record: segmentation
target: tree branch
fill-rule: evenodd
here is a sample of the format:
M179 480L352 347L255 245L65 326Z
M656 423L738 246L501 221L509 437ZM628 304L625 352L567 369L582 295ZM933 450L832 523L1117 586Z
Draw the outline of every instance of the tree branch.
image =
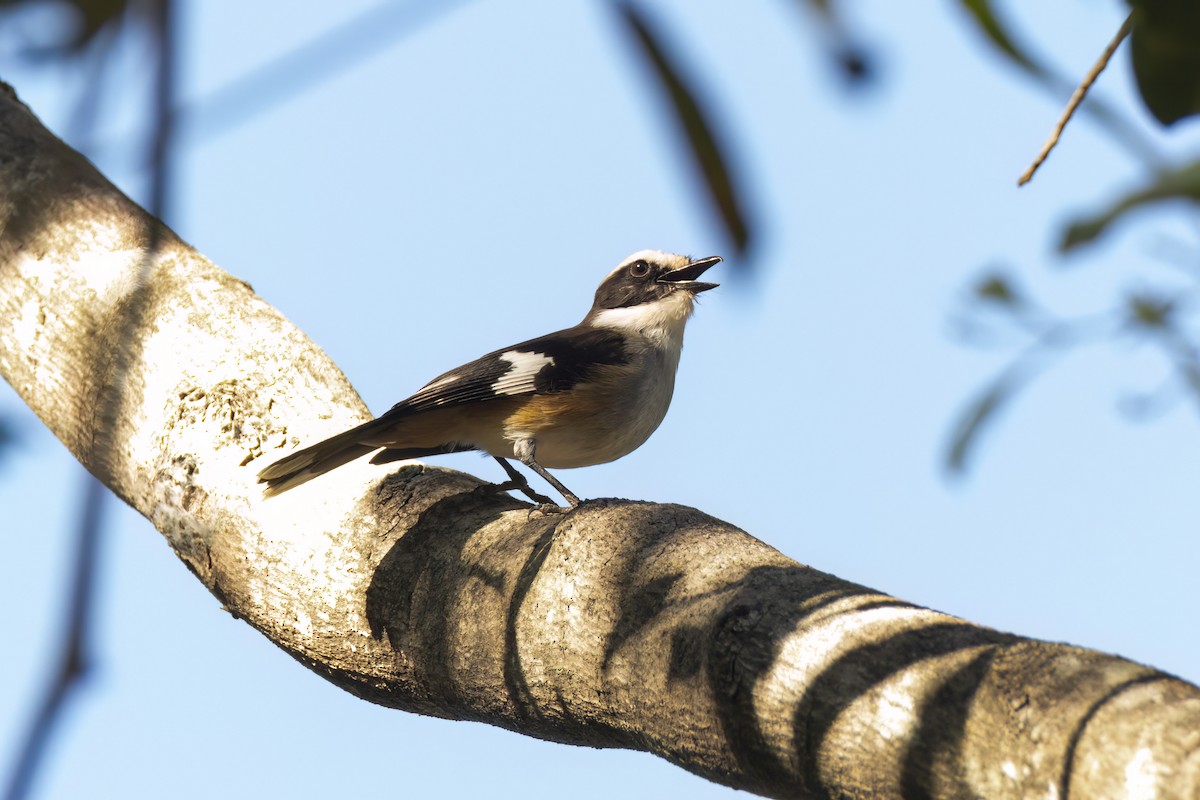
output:
M381 469L357 463L264 503L253 474L282 447L328 435L368 417L351 386L319 349L251 291L167 232L147 279L134 280L146 249L146 216L80 157L43 129L8 90L0 93L0 372L96 477L150 520L201 581L234 613L327 680L377 704L448 718L478 720L558 742L648 750L709 779L769 796L1026 797L1056 786L1062 796L1123 796L1132 777L1164 797L1196 794L1200 689L1147 667L1088 650L1021 639L915 606L796 563L734 527L689 508L609 500L587 502L571 513L545 516L463 474L411 464L380 480ZM111 393L104 355L112 350L113 320L136 288L146 309L130 339L130 365L111 430L97 431L96 400ZM119 443L101 457L93 442Z

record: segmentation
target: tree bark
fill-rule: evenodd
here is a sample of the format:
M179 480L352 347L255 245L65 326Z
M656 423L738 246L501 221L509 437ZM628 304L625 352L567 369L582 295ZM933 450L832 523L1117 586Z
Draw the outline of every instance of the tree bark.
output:
M148 226L159 225L35 119L7 86L0 85L0 371L48 426L101 481L150 520L199 579L235 614L324 678L371 702L439 717L478 720L558 742L648 750L711 780L771 797L1194 797L1200 794L1200 689L1156 670L1097 652L1004 634L906 603L794 562L751 536L692 508L615 500L590 500L571 513L545 515L467 475L410 463L393 472L357 463L266 502L253 476L262 465L286 451L369 418L351 385L321 351L242 282L221 271L172 234L147 264ZM99 417L100 399L117 398L114 418ZM116 323L130 307L140 310L132 327ZM127 366L114 372L115 354L124 352Z

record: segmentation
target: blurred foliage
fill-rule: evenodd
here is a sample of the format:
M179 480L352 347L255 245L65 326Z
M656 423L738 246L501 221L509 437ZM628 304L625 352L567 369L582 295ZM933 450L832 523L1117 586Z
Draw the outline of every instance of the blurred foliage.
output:
M1132 62L1140 94L1150 112L1165 126L1200 112L1200 3L1195 0L1130 0L1133 17L1133 31L1131 35Z
M1108 230L1111 225L1130 211L1154 203L1170 200L1187 200L1195 203L1200 202L1200 162L1193 162L1176 169L1162 173L1147 187L1132 192L1118 199L1105 211L1097 215L1080 219L1070 224L1064 232L1060 246L1061 250L1065 252L1086 243L1091 242Z
M968 13L968 19L994 48L1042 90L1066 100L1079 83L1081 76L1070 77L1053 68L1019 42L1019 38L996 12L993 4L987 0L960 0L960 6ZM1161 157L1152 143L1148 142L1135 126L1099 97L1091 96L1081 110L1121 145L1148 165L1155 166L1161 162Z
M714 132L710 113L703 107L700 94L689 83L663 40L662 34L650 21L637 4L623 0L614 0L615 7L630 37L645 56L651 71L668 95L679 127L703 182L731 240L739 256L744 254L752 238L743 207L743 200L727 165L728 159Z
M1017 388L1024 383L1026 376L1024 371L1011 369L995 379L968 403L961 415L951 438L952 443L946 456L946 465L949 470L956 473L964 470L978 442L985 425L995 419L997 411L1014 395Z
M951 433L944 464L951 474L963 472L978 449L980 435L992 425L998 412L1007 407L1038 373L1079 347L1132 340L1155 347L1170 365L1172 378L1153 394L1122 404L1129 413L1146 417L1151 410L1163 411L1188 392L1200 404L1200 352L1197 348L1193 297L1200 287L1185 289L1158 287L1131 291L1110 308L1091 315L1072 317L1058 315L1036 303L1012 276L987 272L969 292L954 326L961 339L979 346L1012 348L1015 340L1017 355L971 399L966 402Z
M100 35L102 31L110 30L118 26L126 11L137 6L129 0L0 0L0 13L38 4L55 6L67 10L70 22L60 31L39 31L43 33L59 34L58 41L49 43L41 40L30 43L25 54L30 57L63 57L77 53L91 45Z
M0 464L2 464L4 459L8 456L11 446L17 442L17 436L14 427L10 419L4 416L0 416Z
M1160 123L1167 125L1200 112L1200 3L1195 0L1128 0L1132 10L1133 31L1131 35L1134 71L1142 101ZM1063 77L1031 53L1004 23L990 0L959 0L961 5L985 37L1003 54L1030 77L1054 90L1079 82L1064 82ZM1092 112L1103 108L1102 117L1113 113L1093 96L1089 101Z
M856 36L847 25L839 12L840 4L834 0L797 0L798 4L811 10L827 42L832 61L841 77L848 86L859 87L869 82L875 75L874 61L866 47L859 43Z
M1038 62L1020 45L1016 42L1006 26L996 14L989 0L961 0L961 4L987 39L1016 65L1030 76L1042 82L1054 82L1054 76L1046 66Z
M965 470L978 450L980 437L1039 371L1079 346L1133 336L1158 347L1173 367L1174 383L1200 402L1200 350L1190 317L1192 295L1200 291L1200 269L1193 270L1189 288L1151 287L1129 293L1110 309L1090 317L1068 318L1047 311L1009 275L993 271L979 279L968 296L959 330L975 341L1019 341L1017 355L966 404L951 435L945 464L954 474ZM669 26L650 17L651 0L608 0L621 23L618 29L644 64L647 82L655 83L670 98L666 108L732 248L744 256L758 236L762 221L748 211L747 180L730 153L738 119L717 130L713 88L681 62L671 44ZM258 77L219 94L238 124L272 107L280 98L304 91L413 29L415 22L456 7L457 3L414 0L407 2L383 2L260 69ZM1200 113L1200 0L1127 0L1131 15L1109 47L1116 47L1127 30L1139 98L1164 128ZM135 3L124 0L0 0L0 24L8 23L19 11L35 6L66 10L61 30L29 30L22 55L30 59L71 58L89 52L93 81L79 99L78 127L87 128L101 99L99 76L108 53L126 44L120 33L124 21L145 16L147 32L161 57L156 74L164 88L174 52L167 31L171 0ZM1200 160L1172 165L1129 119L1090 95L1081 109L1148 171L1143 185L1109 202L1105 211L1073 221L1060 236L1062 252L1071 251L1108 233L1133 210L1159 207L1164 202L1184 203L1194 213L1200 200ZM973 30L1038 88L1064 98L1080 85L1081 74L1068 77L1030 50L989 0L958 0ZM874 61L854 26L846 21L847 0L787 0L806 12L823 37L835 69L847 87L862 87L877 73ZM165 187L167 133L179 112L169 91L157 94L155 173ZM93 559L87 523L83 524L73 597L89 598ZM9 796L18 798L39 761L41 741L30 735L25 748L35 756L21 759ZM77 611L68 634L68 654L83 637L84 615ZM0 417L0 457L15 438L10 424ZM65 688L51 688L49 714L57 714ZM201 121L212 107L187 110ZM732 262L744 270L750 261L742 256ZM72 607L85 608L85 600L74 600ZM1162 405L1145 401L1140 409Z
M1009 364L972 399L966 403L950 436L944 464L952 474L964 471L978 448L978 438L995 417L1048 361L1047 355L1066 353L1076 346L1136 337L1157 347L1171 366L1175 380L1159 394L1178 396L1172 389L1181 385L1200 402L1200 359L1186 311L1190 309L1189 298L1200 286L1151 288L1129 293L1108 311L1086 319L1062 318L1036 306L1026 293L1018 291L1010 277L988 273L973 287L958 327L971 342L992 342L997 322L1025 341ZM1200 4L1194 0L1129 0L1131 15L1128 22L1131 56L1140 99L1158 122L1166 127L1200 112ZM1089 95L1082 108L1149 170L1144 184L1110 201L1102 212L1078 216L1060 233L1060 252L1066 254L1104 235L1132 212L1172 201L1194 214L1200 201L1200 160L1173 165L1133 131L1133 125ZM1061 94L1065 80L1024 46L997 14L995 5L987 0L959 0L975 26L997 50L1042 88ZM1165 403L1146 401L1126 406L1131 409L1161 408ZM1194 283L1200 281L1200 270L1192 270L1188 278ZM1122 34L1118 32L1113 44L1119 44ZM1188 258L1196 260L1195 246Z
M679 151L687 153L718 222L739 258L733 263L744 269L751 259L744 257L759 236L763 221L751 211L750 179L733 156L739 131L736 121L721 117L714 87L699 72L703 65L685 65L673 46L670 21L649 13L659 9L652 0L608 0L621 24L616 29L640 61L647 82L656 85L671 102L662 105L678 133ZM953 472L963 470L976 450L976 438L1046 360L1044 356L1097 338L1095 320L1062 320L1038 307L1027 293L1017 290L1011 277L992 274L981 280L970 294L969 313L994 320L1003 316L1028 342L1012 363L967 405L951 439L945 462ZM1118 47L1126 31L1139 97L1155 120L1166 128L1200 113L1200 0L1126 0L1131 16L1108 47ZM1129 212L1182 203L1193 212L1200 201L1200 159L1173 163L1137 124L1090 93L1080 109L1147 171L1141 185L1105 203L1102 211L1078 215L1058 236L1062 252L1079 251L1132 217L1144 222L1152 217ZM318 37L261 71L269 78L256 79L232 94L253 96L236 118L238 124L272 106L279 96L292 96L355 61L345 53L356 50L347 38L363 37L364 28L380 32L378 45L412 30L416 11L434 7L423 0L381 4L344 24L334 35ZM125 0L0 0L0 13L38 4L68 9L68 22L49 45L44 32L26 49L29 57L67 56L119 46L116 32L122 19L142 12L142 6ZM958 0L970 30L1038 88L1064 101L1080 84L1084 74L1055 68L1051 59L1032 50L1003 12L1012 7L989 0ZM1200 392L1189 328L1180 322L1183 304L1165 290L1123 299L1100 328L1099 338L1130 334L1151 337L1165 347L1187 385ZM861 87L879 72L871 52L861 44L864 32L848 16L853 7L845 0L786 0L820 36L834 69L847 87ZM322 65L285 85L277 74L299 75L295 62ZM189 117L204 123L206 108L189 108ZM80 100L81 109L98 102L96 92Z

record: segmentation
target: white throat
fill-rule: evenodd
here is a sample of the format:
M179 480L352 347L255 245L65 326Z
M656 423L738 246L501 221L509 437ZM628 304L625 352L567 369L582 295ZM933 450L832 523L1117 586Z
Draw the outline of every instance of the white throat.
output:
M601 310L590 319L593 326L619 330L627 334L639 334L655 346L678 354L683 345L683 334L686 323L694 309L693 295L684 289L672 293L658 300L633 306Z

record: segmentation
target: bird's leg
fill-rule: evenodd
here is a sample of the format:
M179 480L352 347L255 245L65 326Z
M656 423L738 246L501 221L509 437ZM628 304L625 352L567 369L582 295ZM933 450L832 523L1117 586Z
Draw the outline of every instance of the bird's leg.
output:
M514 452L518 459L545 480L566 499L571 509L579 505L580 499L536 461L536 441L531 439L517 441L514 447Z
M498 457L493 458L501 465L509 477L508 481L493 486L498 491L519 491L534 502L543 505L557 505L550 498L536 492L530 487L526 478L505 459Z
M535 461L524 462L554 488L568 501L569 507L573 509L581 503L580 499L553 476L548 471Z

